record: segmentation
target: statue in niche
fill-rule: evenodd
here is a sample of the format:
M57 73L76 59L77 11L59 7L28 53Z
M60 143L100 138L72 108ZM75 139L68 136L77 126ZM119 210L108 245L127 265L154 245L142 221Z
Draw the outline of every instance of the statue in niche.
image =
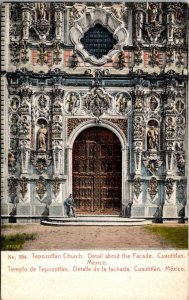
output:
M156 111L154 110L157 108L158 104L158 102L154 96L151 96L149 103L149 106L152 111Z
M16 159L14 153L10 152L8 154L8 164L9 170L13 172L16 171L16 167L15 169L16 163Z
M46 20L47 18L47 10L46 3L40 2L42 3L37 3L37 10L36 8L37 15L37 19L40 20Z
M157 4L153 3L152 2L149 6L149 19L151 23L155 23L157 21L158 9Z
M37 138L38 149L41 151L46 151L47 147L47 129L44 124L41 124L41 126L38 131Z
M157 130L156 130L154 126L150 126L150 127L147 132L147 150L154 150L158 151L158 144L159 134Z

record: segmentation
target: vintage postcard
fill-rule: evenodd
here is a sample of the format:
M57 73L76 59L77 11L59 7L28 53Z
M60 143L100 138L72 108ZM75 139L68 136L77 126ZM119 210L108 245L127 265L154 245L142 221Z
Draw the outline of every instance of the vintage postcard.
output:
M187 300L189 296L188 281L188 210L189 188L187 181L189 175L188 158L188 6L187 2L72 1L61 2L51 1L4 1L1 5L1 160L1 240L2 244L1 263L2 300Z

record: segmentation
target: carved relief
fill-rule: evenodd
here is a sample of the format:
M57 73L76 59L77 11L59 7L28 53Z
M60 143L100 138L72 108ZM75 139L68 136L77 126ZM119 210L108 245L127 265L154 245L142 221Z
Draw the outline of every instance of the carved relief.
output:
M134 187L134 193L136 196L138 198L142 190L141 189L141 182L140 178L135 178L134 181L134 185L133 183Z
M169 179L166 179L165 184L166 194L168 197L168 199L170 199L172 194L173 194L174 188L173 190L174 186L173 183L174 183L172 179L171 178L167 178Z
M88 118L70 118L68 119L67 128L67 132L68 138L72 132L76 127L82 123L91 120Z
M148 185L148 192L150 196L152 201L153 201L158 191L158 183L156 178L154 177L153 177L149 180Z
M58 194L59 194L60 190L60 180L56 177L52 183L53 191L53 192L55 196L56 198Z
M53 115L52 131L52 138L54 139L61 138L62 134L62 117L58 115L55 115L54 117Z
M116 95L116 108L117 112L123 115L130 112L131 110L131 96L127 93L120 93Z
M49 165L50 165L52 160L50 156L46 153L42 153L38 152L39 153L33 152L32 155L31 161L34 166L36 169L40 174L47 172L47 169Z
M39 2L41 3L35 3L35 21L33 21L33 27L35 31L39 38L45 40L50 30L50 18L49 3Z
M16 166L16 162L17 160L14 153L10 151L9 150L8 157L8 166L9 172L13 173L17 171Z
M8 183L9 195L11 196L15 196L17 194L17 190L18 184L17 179L13 177L11 177L8 179Z
M36 192L39 197L39 201L41 201L44 196L45 195L47 191L45 179L41 176L40 175L39 179L36 184Z
M25 136L29 134L29 130L30 128L28 120L26 116L23 116L21 120L20 119L19 132L21 138L23 136L25 139Z
M74 114L77 110L79 106L80 101L79 96L78 94L74 92L70 92L69 95L68 93L65 99L65 108L68 113Z
M89 93L84 97L85 105L88 111L91 111L93 115L98 117L102 115L103 113L108 112L111 107L111 105L112 99L110 95L103 90L105 89L99 88L93 88L90 93Z
M22 199L24 199L28 191L28 187L26 186L28 186L28 182L26 178L24 176L21 181L20 179L19 185L20 183L20 194L22 195Z
M140 90L136 90L135 93L135 103L134 108L135 112L142 112L143 104L143 100L144 92Z
M134 139L143 139L144 132L143 125L143 118L138 116L139 117L135 117L134 120L134 125L133 123L134 128L133 135L134 135Z

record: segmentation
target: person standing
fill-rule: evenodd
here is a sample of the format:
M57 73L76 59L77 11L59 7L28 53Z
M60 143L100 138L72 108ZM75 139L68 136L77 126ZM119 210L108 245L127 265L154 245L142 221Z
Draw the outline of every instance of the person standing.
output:
M67 212L67 216L70 217L72 214L75 218L74 202L74 200L72 195L71 193L67 199L66 197L65 203Z

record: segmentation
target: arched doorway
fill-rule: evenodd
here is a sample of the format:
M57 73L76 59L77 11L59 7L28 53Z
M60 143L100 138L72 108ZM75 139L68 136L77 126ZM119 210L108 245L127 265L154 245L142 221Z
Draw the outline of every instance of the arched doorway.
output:
M116 135L111 131L102 127L93 127L83 130L77 137L73 145L73 164L72 168L73 172L73 192L77 213L82 214L100 214L104 215L111 214L121 214L122 167L122 154L120 141Z

